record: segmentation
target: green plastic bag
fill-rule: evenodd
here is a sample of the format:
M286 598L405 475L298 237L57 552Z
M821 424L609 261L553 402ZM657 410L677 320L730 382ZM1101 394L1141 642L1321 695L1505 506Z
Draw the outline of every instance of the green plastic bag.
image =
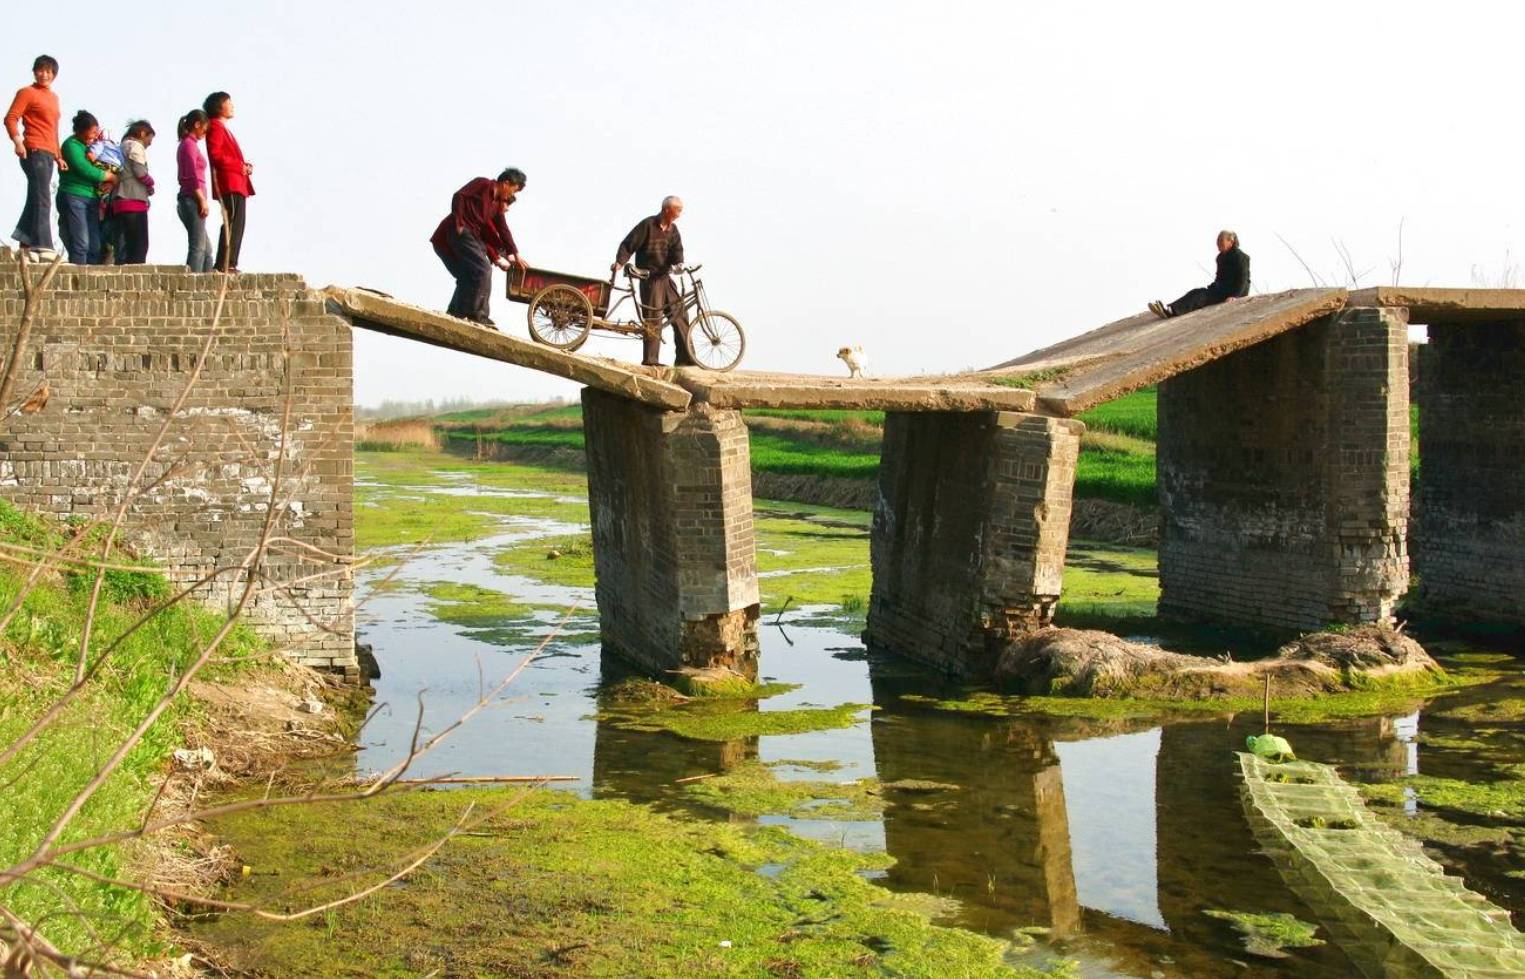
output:
M1287 740L1280 736L1267 733L1262 735L1252 735L1247 738L1246 743L1248 750L1257 756L1278 762L1282 761L1295 760L1295 755L1291 746Z

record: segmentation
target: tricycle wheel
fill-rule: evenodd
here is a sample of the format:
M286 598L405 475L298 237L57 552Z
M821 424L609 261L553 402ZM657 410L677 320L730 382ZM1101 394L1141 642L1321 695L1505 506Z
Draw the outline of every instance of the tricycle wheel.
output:
M722 311L711 310L701 313L690 331L689 342L691 354L700 367L719 372L729 371L739 363L745 351L745 337L741 326L734 316Z
M552 284L537 292L530 302L528 313L529 331L534 341L568 351L574 351L585 342L590 332L593 312L590 300L579 291L565 284Z

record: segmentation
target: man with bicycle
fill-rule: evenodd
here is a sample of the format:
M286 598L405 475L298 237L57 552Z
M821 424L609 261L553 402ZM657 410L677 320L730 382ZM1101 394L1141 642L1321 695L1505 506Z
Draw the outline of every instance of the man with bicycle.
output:
M648 273L640 282L639 297L644 328L642 364L659 367L661 338L664 319L671 323L675 339L675 366L694 366L689 345L690 324L678 285L671 276L672 269L683 264L683 245L676 223L683 210L683 202L674 195L663 199L659 213L640 221L620 243L611 271L616 271L633 256L636 266Z

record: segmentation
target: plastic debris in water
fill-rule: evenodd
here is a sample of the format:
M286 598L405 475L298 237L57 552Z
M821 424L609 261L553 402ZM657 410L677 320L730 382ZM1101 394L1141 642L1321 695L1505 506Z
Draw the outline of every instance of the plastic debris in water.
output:
M1262 735L1252 735L1246 738L1246 744L1249 751L1257 756L1274 761L1295 760L1295 755L1291 746L1287 740L1280 736L1267 733Z

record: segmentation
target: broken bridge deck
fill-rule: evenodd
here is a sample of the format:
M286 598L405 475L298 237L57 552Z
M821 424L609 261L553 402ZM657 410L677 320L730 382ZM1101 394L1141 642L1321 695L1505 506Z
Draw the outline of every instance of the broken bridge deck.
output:
M1165 320L1145 311L980 372L987 378L1026 378L1035 390L1040 408L1067 417L1306 324L1343 308L1348 298L1345 289L1302 289L1236 300Z
M331 286L323 291L333 312L361 328L481 356L559 376L665 410L683 411L693 403L706 403L717 408L795 408L912 411L1027 411L1034 405L1034 392L992 382L991 378L968 375L933 375L904 378L850 378L744 371L720 373L693 368L648 367L565 351L482 327L456 317L404 303L372 290Z
M482 327L456 317L404 303L374 291L331 286L323 291L333 312L349 320L354 326L534 369L667 410L686 410L693 399L688 389L620 362L575 354Z

